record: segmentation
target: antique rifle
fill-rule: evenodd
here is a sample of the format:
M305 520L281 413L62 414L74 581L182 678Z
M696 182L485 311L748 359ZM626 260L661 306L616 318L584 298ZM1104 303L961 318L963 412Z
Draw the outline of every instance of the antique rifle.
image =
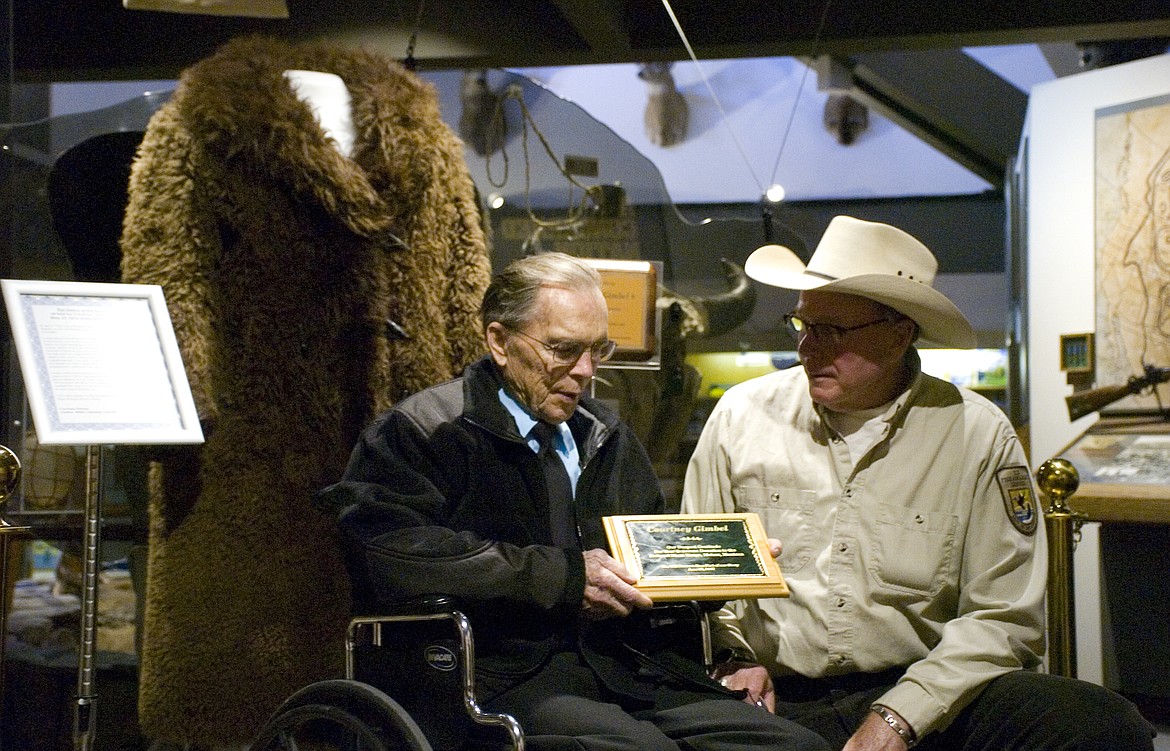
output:
M1146 389L1170 380L1170 368L1162 368L1146 365L1144 375L1130 377L1125 384L1090 389L1065 397L1070 419L1074 420L1101 409L1110 404L1127 396L1137 394Z

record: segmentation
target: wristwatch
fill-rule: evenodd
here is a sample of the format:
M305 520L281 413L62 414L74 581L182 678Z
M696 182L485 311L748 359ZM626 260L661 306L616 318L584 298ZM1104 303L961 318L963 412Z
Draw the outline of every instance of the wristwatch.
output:
M903 722L900 717L885 706L881 704L873 704L870 709L877 714L903 741L908 749L912 749L917 745L918 739L913 729Z

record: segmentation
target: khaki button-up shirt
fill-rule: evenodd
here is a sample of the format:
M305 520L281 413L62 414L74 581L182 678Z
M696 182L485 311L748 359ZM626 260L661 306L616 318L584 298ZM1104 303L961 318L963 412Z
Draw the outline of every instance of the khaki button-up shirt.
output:
M805 372L798 367L750 380L727 391L708 420L687 470L682 506L685 513L755 512L784 547L779 562L792 596L732 602L720 614L714 629L716 647L748 648L776 677L794 673L815 677L909 666L904 678L879 701L903 715L920 736L945 726L990 680L1008 671L1036 666L1043 652L1046 549L1036 494L1019 439L1001 411L982 397L921 373L885 414L883 435L854 466L845 442L831 430L811 401Z

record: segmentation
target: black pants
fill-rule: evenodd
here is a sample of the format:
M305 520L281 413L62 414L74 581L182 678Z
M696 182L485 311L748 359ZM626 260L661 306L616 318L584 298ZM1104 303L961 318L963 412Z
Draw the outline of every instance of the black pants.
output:
M486 703L488 710L513 714L525 732L526 748L544 751L742 751L749 748L773 751L829 751L829 745L814 733L792 722L734 698L677 689L666 683L659 685L655 707L646 708L645 702L634 703L608 690L576 653L566 652L556 655L538 675Z
M995 680L945 729L922 737L915 751L1152 751L1154 730L1131 702L1111 691L1091 683L1027 671L1014 671ZM810 691L798 691L800 701L777 701L777 714L803 725L829 741L832 749L841 749L871 709L870 705L893 685L896 676L883 685L828 689L820 698L813 698ZM777 688L777 699L783 699L783 678Z

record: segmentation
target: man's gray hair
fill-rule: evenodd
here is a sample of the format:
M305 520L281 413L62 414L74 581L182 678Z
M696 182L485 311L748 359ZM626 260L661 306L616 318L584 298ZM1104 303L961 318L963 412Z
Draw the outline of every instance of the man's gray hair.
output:
M541 287L555 287L575 291L601 293L601 278L595 268L578 258L560 252L547 252L521 258L509 264L493 278L484 296L481 308L481 319L484 329L495 320L512 329L521 329L530 321Z

